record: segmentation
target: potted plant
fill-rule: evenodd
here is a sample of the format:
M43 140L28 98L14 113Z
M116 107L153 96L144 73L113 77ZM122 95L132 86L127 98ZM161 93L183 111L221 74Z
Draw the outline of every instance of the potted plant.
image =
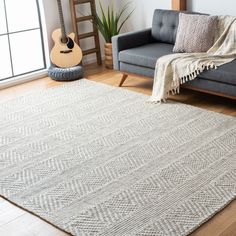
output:
M104 38L106 43L105 44L104 48L105 54L105 64L106 68L113 69L112 48L112 43L111 41L112 37L119 34L124 24L129 18L133 12L135 10L133 10L127 14L123 19L123 17L125 13L128 8L129 3L125 4L118 12L116 12L113 5L109 6L108 4L106 12L105 10L100 1L99 3L101 12L101 16L100 16L96 13L93 20L94 25L95 25Z

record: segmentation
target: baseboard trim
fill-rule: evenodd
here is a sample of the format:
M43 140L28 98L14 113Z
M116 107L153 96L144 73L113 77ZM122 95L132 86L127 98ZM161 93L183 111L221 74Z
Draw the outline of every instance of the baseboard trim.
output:
M13 78L2 81L0 81L0 89L3 89L14 86L24 83L39 79L47 76L47 69L43 69L43 70L36 72L32 73L22 76L15 77Z

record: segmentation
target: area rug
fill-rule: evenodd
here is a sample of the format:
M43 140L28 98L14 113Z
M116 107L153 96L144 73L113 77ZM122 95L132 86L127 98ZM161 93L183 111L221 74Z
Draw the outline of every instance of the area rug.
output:
M90 235L121 236L187 235L232 201L236 196L236 118L211 112L184 104L170 102L160 105L147 103L148 96L126 90L93 82L84 79L57 87L44 90L0 104L0 195L12 202L67 232L80 236Z

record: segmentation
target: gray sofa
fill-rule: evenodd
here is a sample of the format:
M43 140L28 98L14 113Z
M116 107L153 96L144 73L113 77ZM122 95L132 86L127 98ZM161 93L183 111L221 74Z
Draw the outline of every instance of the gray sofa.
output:
M174 53L172 52L174 45L177 31L179 15L180 11L164 10L157 10L154 12L152 28L134 32L119 35L112 38L113 50L113 57L114 69L124 73L120 86L123 84L129 73L141 75L153 78L156 61L161 56ZM236 59L232 62L221 66L216 70L203 71L196 79L185 84L184 86L193 89L236 99Z

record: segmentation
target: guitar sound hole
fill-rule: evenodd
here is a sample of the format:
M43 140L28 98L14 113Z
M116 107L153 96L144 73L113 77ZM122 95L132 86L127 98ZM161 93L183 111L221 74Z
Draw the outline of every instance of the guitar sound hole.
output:
M69 49L73 49L74 48L74 44L73 40L69 37L68 38L67 46Z
M61 42L64 44L66 44L69 49L73 49L74 48L74 44L73 40L69 37L67 37L65 42L63 42L63 38L61 38Z

